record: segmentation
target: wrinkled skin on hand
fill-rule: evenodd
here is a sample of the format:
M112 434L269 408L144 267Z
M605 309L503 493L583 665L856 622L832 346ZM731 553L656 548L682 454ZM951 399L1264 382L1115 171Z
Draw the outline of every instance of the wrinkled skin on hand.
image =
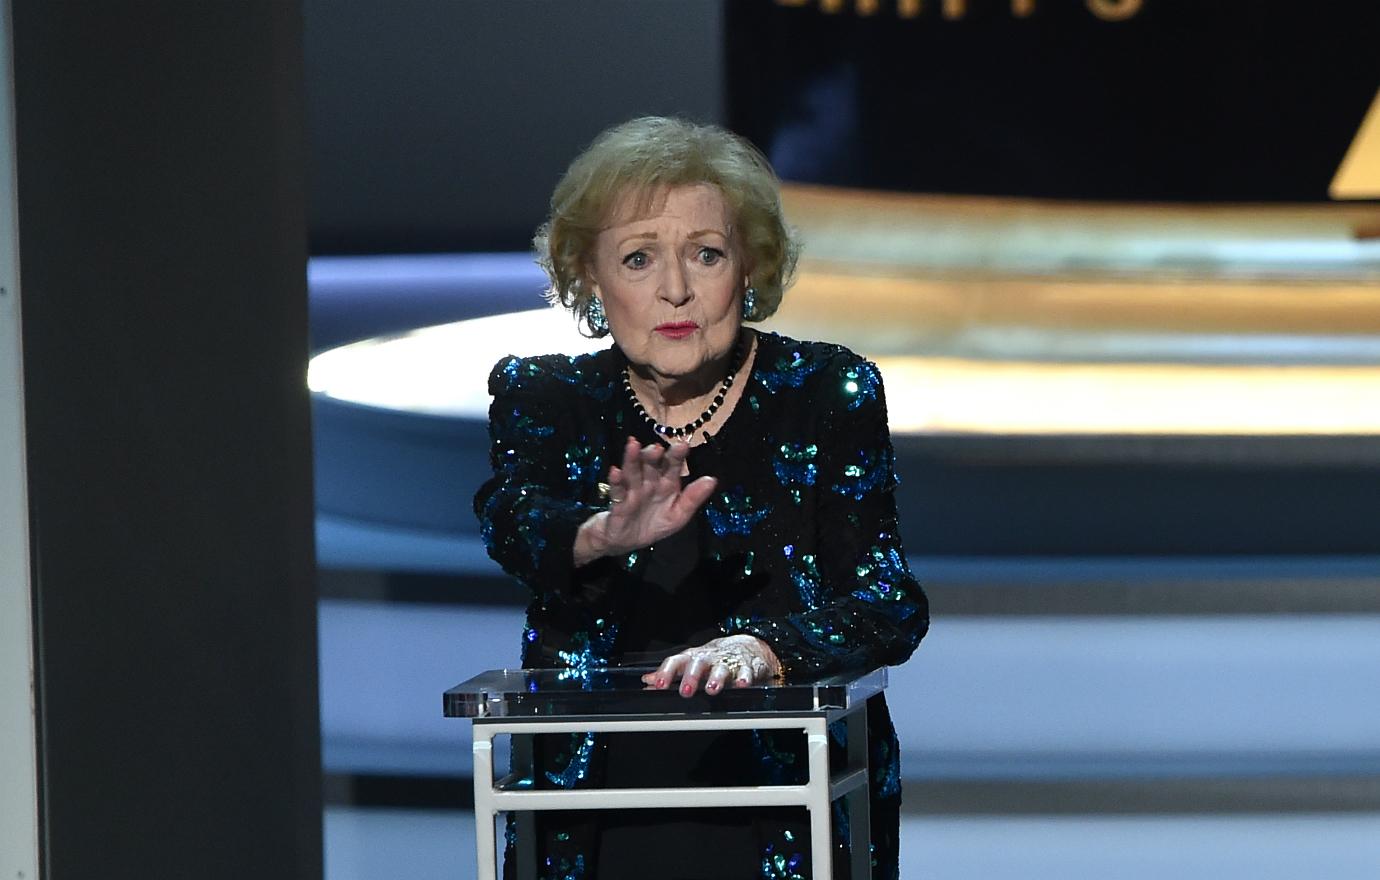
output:
M685 443L677 443L668 449L658 444L641 445L631 436L625 444L622 464L609 469L610 510L595 515L580 529L575 548L576 565L586 564L602 556L616 556L643 549L684 528L713 492L717 480L706 475L682 487L681 476L690 446Z
M744 687L781 678L783 667L768 644L752 635L732 635L711 640L702 645L684 650L665 659L657 670L642 677L644 684L656 689L669 689L679 677L679 692L686 697L692 696L703 686L705 692L711 695L720 692L728 682L733 687Z

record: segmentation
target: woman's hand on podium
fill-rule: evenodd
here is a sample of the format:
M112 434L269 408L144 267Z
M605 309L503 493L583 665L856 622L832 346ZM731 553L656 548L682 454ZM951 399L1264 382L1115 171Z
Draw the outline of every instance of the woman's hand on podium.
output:
M679 678L679 692L686 697L693 696L702 686L705 692L712 695L721 691L725 685L743 687L782 679L783 667L768 643L750 635L733 635L712 640L700 646L686 649L665 659L657 670L642 677L643 683L655 689L670 689Z

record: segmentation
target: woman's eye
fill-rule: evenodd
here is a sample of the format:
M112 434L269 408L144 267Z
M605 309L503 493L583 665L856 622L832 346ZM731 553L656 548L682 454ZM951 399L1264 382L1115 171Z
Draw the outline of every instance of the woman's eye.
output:
M724 253L720 249L709 247L702 247L696 256L703 265L714 265L724 258Z
M647 255L641 251L636 251L623 258L623 264L629 268L638 269L645 268L648 261Z

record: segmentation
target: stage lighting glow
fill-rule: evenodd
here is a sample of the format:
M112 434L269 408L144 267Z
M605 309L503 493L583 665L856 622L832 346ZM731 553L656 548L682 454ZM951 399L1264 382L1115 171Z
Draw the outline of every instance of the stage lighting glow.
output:
M875 354L859 347L878 361L887 384L891 427L898 434L1186 434L1195 435L1380 434L1380 365L1311 365L1104 363L1013 361ZM438 416L485 419L489 402L485 380L495 361L507 354L528 355L556 351L573 354L598 350L609 343L580 337L567 313L554 309L539 309L425 328L397 336L354 343L319 354L312 362L308 380L312 391L355 404Z
M1373 207L1308 205L1251 206L1102 204L868 192L789 184L782 199L807 248L796 283L767 327L797 338L836 341L879 362L888 384L891 425L898 434L1380 435L1380 242L1363 234L1377 220ZM312 361L310 387L322 395L363 405L460 418L484 419L489 401L484 379L502 355L594 351L609 342L582 338L564 311L539 309L427 328L325 351Z
M878 358L887 385L892 430L899 433L1054 434L1315 435L1380 434L1380 367L1303 367L1203 364L1085 364L973 361L939 358Z
M794 337L830 339L876 356L905 355L1003 361L1120 362L1380 365L1380 287L1352 282L1311 284L1264 282L1114 280L1105 278L869 276L822 266L807 262L775 321Z
M805 253L812 263L851 267L860 274L887 275L961 273L970 278L982 276L1099 275L1105 278L1285 279L1311 283L1323 278L1380 280L1380 241L1358 235L1358 230L1373 228L1378 218L1373 208L1335 205L1165 205L1065 202L1015 198L892 193L789 183L781 192L786 213L806 241Z
M307 383L312 391L334 399L366 406L450 417L486 418L489 402L485 378L496 362L507 354L528 355L553 352L575 354L607 348L607 341L582 338L569 314L549 307L427 327L394 336L365 340L322 352L310 360Z

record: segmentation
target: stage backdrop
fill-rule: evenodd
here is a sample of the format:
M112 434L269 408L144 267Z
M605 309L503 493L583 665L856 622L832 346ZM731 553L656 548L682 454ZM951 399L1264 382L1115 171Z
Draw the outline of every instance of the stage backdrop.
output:
M766 150L782 177L793 181L912 191L1115 200L1234 201L1326 201L1331 181L1380 86L1380 3L1310 3L1291 0L930 0L732 0L725 5L727 120Z

